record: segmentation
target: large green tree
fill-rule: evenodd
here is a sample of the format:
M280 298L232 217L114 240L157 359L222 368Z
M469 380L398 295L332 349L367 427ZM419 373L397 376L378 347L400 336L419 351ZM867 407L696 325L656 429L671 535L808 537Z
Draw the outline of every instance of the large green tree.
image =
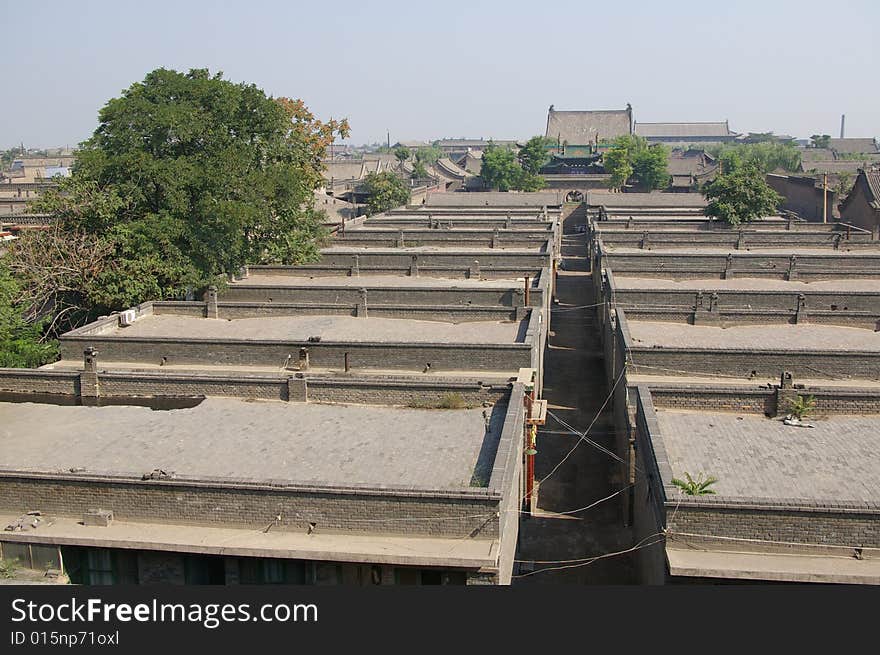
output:
M616 139L612 148L603 154L603 164L605 171L611 175L609 186L616 189L622 188L631 177L650 189L663 189L669 184L669 174L667 169L669 152L667 148L660 144L650 145L645 138L637 135L624 135Z
M502 191L516 190L527 191L537 191L545 186L545 182L542 177L523 168L516 154L511 148L492 143L484 150L481 162L480 177L487 188Z
M408 203L410 199L410 190L406 182L390 171L379 173L370 172L363 182L363 190L368 194L367 205L367 211L370 216Z
M485 148L481 161L480 176L486 188L502 191L508 191L516 187L522 172L521 168L512 149L491 144Z
M547 148L555 143L553 140L542 136L535 136L528 140L518 152L517 157L523 170L527 173L534 175L538 175L541 168L551 159Z
M78 295L86 311L117 310L149 299L176 297L219 280L248 263L272 262L297 263L316 258L322 234L322 214L315 208L313 191L321 184L322 159L333 138L349 134L347 121L318 122L299 99L271 98L253 84L233 83L202 68L182 73L158 68L100 109L99 125L92 137L80 145L72 177L34 203L33 210L57 215L59 230L23 240L21 247L34 253L53 252L52 242L76 241L86 235L106 257L96 262L86 284L67 293L68 299ZM40 291L40 280L27 280L34 291Z
M753 164L744 164L729 172L718 176L704 186L703 192L708 202L705 212L706 216L716 217L734 226L775 213L783 198L766 183L764 173Z

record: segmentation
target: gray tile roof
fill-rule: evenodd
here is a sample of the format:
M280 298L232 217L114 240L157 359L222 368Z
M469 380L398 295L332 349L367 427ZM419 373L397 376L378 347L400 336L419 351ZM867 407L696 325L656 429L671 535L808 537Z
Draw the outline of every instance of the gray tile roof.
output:
M667 123L634 123L634 133L647 138L654 137L694 138L701 137L727 137L735 135L729 129L727 121L722 122L699 122Z
M875 171L873 172L866 172L864 173L868 189L873 196L872 202L876 204L880 204L880 171Z
M833 150L822 148L803 148L799 150L803 162L812 161L827 161L834 160L835 156Z
M873 138L831 138L829 147L839 153L876 153L880 152L878 148L877 144Z
M566 142L570 145L586 145L595 142L597 135L600 142L612 140L619 136L631 134L631 109L622 110L584 111L549 111L545 137Z
M457 165L447 158L440 158L436 163L435 168L446 177L458 180L462 180L471 175L464 169Z
M844 172L855 173L863 166L863 162L852 160L834 160L832 161L802 161L801 167L804 172L831 173L839 173Z
M324 180L358 180L365 176L363 161L357 160L351 161L324 161L325 169L323 173Z
M594 190L587 191L587 204L593 206L605 205L609 207L622 208L658 207L671 208L704 207L707 203L704 197L699 193L684 194L656 192L644 193L637 192L627 193L619 193L603 190Z
M701 175L715 170L718 166L716 162L710 157L701 152L697 153L690 152L688 153L683 153L679 151L673 151L670 155L667 162L667 170L669 174L673 176L689 175Z

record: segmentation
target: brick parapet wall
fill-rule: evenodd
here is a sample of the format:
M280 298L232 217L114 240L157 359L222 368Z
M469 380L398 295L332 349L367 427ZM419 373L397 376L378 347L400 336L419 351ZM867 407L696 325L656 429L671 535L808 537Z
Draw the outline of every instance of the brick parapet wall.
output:
M846 506L840 503L806 504L800 500L788 502L757 499L732 501L719 496L716 503L694 503L687 499L667 503L668 531L673 536L705 535L715 539L750 540L757 542L780 542L808 546L835 546L851 548L859 547L874 548L880 547L880 506Z
M737 233L740 229L748 233L762 232L809 233L829 233L840 232L844 234L849 230L852 235L869 233L869 231L847 223L839 222L822 224L796 220L753 222L745 228L730 225L722 221L705 219L689 220L664 220L660 218L639 218L637 213L633 213L633 218L615 218L599 221L595 219L591 221L591 232L599 234L624 230L635 232L673 230L691 232L714 232L724 234ZM664 213L677 213L668 210Z
M117 362L137 362L176 365L266 366L282 367L297 362L300 348L307 348L312 366L343 370L346 352L352 369L387 369L422 370L429 362L433 371L454 370L514 371L532 365L533 344L529 343L491 344L467 344L445 343L294 341L289 342L254 340L116 337L108 335L69 335L62 336L60 348L63 360L78 360L86 347L98 348L102 361Z
M501 379L470 382L453 379L436 378L417 380L406 378L304 375L309 402L346 403L411 406L437 406L450 394L458 395L467 405L478 405L484 402L498 402L509 393L510 386ZM99 371L98 382L101 397L214 396L276 400L287 400L289 376L227 375L206 375L171 372L156 373L115 371ZM0 391L25 397L37 395L78 396L80 372L15 369L0 369Z
M521 286L506 288L496 288L433 286L408 286L401 282L400 286L382 286L362 285L367 292L368 303L387 305L430 306L438 305L459 306L495 306L514 307ZM334 285L331 279L326 285L297 286L293 283L289 285L261 285L257 276L228 287L221 292L222 302L255 302L355 304L360 300L360 287ZM549 296L553 276L548 268L530 276L530 306L541 307ZM523 277L518 273L513 277Z
M651 382L648 386L655 407L686 409L703 409L715 411L745 412L759 414L772 414L776 409L777 389L764 387L699 385L658 385ZM815 412L822 414L880 414L880 389L870 388L850 389L844 388L807 386L794 389L797 394L814 397Z
M524 275L537 276L548 266L547 257L539 257L535 261L523 264L507 264L501 265L494 262L487 263L476 257L466 264L441 266L419 264L418 277L460 278L469 279L473 261L479 261L480 267L479 278L488 280L517 278ZM352 270L352 263L328 265L324 264L301 265L290 268L277 268L273 270L261 270L256 267L250 267L251 275L257 278L261 275L276 275L296 277L330 277L349 276ZM376 275L405 276L409 275L411 268L410 264L402 265L371 265L359 264L360 275Z
M749 349L671 348L649 348L637 347L629 349L630 370L634 373L652 375L686 375L697 374L746 379L756 377L776 377L783 371L788 371L801 378L855 379L872 380L880 378L880 352L864 351L775 350Z
M798 247L809 248L825 248L843 251L854 250L877 250L877 242L872 240L870 233L862 231L851 233L848 239L843 232L776 232L764 231L708 232L678 230L665 232L654 229L646 228L641 230L609 230L603 229L598 233L606 246L615 247L635 247L647 250L667 248L699 248L703 247L730 248L736 250L753 250L758 254L762 248Z
M137 480L122 476L105 475L45 474L2 470L0 474L0 507L15 514L38 509L43 513L75 517L94 507L112 510L117 520L155 522L174 524L218 525L265 529L279 513L283 519L272 528L305 531L313 522L318 530L460 537L477 534L482 538L498 537L497 513L501 496L486 489L456 491L409 488L343 487L338 488L291 484L284 481L258 480Z
M450 305L381 305L372 303L367 295L367 314L373 317L396 318L444 322L456 322L507 321L516 319L515 308ZM246 318L257 318L287 316L314 316L331 315L358 316L358 302L350 304L263 302L217 302L218 318L230 320ZM195 317L204 317L206 310L205 303L181 302L155 302L154 307L154 314L168 314Z
M654 307L667 308L692 309L700 292L705 302L712 293L716 294L718 307L722 311L739 309L788 311L795 312L802 295L809 314L825 312L867 312L880 315L880 293L865 291L814 291L810 290L788 291L758 290L727 290L711 288L711 283L701 292L697 290L663 289L661 282L656 287L647 289L628 289L609 285L604 296L612 295L615 303L626 309Z
M744 325L799 324L831 325L875 330L880 323L880 312L840 311L828 311L808 310L800 313L795 310L783 310L761 309L752 310L720 308L712 313L713 319L719 321L721 327ZM682 308L638 305L634 307L621 304L616 307L624 310L631 319L636 321L669 322L685 324L698 324L705 319L701 311L695 316L693 310Z

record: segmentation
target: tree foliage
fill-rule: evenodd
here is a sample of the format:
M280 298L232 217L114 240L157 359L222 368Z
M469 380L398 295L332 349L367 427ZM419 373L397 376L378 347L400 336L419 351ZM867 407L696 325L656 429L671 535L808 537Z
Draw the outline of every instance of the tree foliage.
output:
M669 185L668 160L669 152L665 145L650 145L645 138L637 135L624 135L615 139L613 147L603 154L603 163L606 173L610 174L609 186L614 189L621 189L631 177L650 189L662 189Z
M548 147L554 144L553 140L543 136L535 136L527 141L517 154L518 159L522 168L525 172L533 175L537 175L542 167L550 160L550 156L548 152Z
M390 171L379 173L370 172L363 183L363 190L368 194L367 211L369 215L377 214L408 203L410 199L410 190L406 182Z
M720 160L723 171L730 171L742 165L753 165L766 174L778 169L794 172L800 167L801 157L796 147L792 143L768 142L744 144L718 144L707 149L708 152Z
M57 216L58 231L21 243L22 257L34 260L42 251L57 271L65 269L65 260L58 254L66 241L79 247L87 242L100 256L89 262L89 275L74 276L74 284L60 287L66 299L89 311L117 310L147 300L182 296L188 288L201 288L250 263L270 262L299 263L316 257L323 233L321 213L315 209L313 191L321 184L322 160L334 138L348 136L348 121L318 121L301 100L271 98L252 84L235 84L202 68L183 73L158 68L111 100L99 111L99 125L92 137L80 145L72 177L34 202L32 210ZM45 291L46 280L59 278L43 271L38 279L24 282L29 289Z
M53 341L43 341L43 321L27 321L24 314L30 310L21 289L7 267L4 258L0 258L0 367L35 367L54 360L57 356L57 343Z
M487 188L502 191L518 190L523 191L536 191L545 187L545 181L541 176L524 169L517 156L511 148L490 143L484 151L481 161L480 177Z
M812 147L819 148L829 148L831 136L826 134L821 135L815 134L810 137Z
M422 161L416 160L413 166L413 171L410 178L417 179L424 179L429 177L429 173Z
M517 187L522 170L512 149L491 144L484 150L481 162L480 175L485 186L490 189L496 189L500 191L508 191Z
M627 181L633 175L633 168L630 160L628 151L624 148L612 148L604 153L603 158L603 166L606 173L610 174L609 188L618 190L624 187Z
M734 226L775 213L783 198L766 183L763 173L757 167L750 165L741 165L729 172L720 175L704 186L703 193L709 202L705 211L706 215L718 218Z
M437 162L443 155L442 149L439 146L433 145L431 146L423 146L416 149L414 153L415 162L425 165L429 165Z
M411 154L410 150L406 147L401 145L395 148L393 152L396 158L401 164L409 159Z

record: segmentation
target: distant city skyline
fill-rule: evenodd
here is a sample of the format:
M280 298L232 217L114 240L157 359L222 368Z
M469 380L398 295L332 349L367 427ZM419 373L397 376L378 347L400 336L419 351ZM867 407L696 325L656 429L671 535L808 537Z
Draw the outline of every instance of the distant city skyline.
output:
M450 0L440 6L425 7L397 1L367 4L340 0L329 14L324 6L266 2L236 3L172 3L162 0L147 5L104 2L32 4L2 0L4 14L16 38L6 50L16 75L7 78L0 147L74 147L97 128L99 108L155 68L208 68L235 82L252 82L271 95L302 98L319 119L348 117L353 131L346 144L384 143L389 129L392 142L449 138L524 139L544 132L547 110L623 109L630 102L638 122L728 121L733 132L771 132L805 138L815 133L839 136L841 114L845 114L847 137L880 137L880 90L868 76L880 57L873 29L880 18L880 6L866 0L843 0L832 7L837 20L826 23L827 3L746 0L730 5L685 1L608 6L574 2L524 3ZM845 19L845 39L834 33Z

